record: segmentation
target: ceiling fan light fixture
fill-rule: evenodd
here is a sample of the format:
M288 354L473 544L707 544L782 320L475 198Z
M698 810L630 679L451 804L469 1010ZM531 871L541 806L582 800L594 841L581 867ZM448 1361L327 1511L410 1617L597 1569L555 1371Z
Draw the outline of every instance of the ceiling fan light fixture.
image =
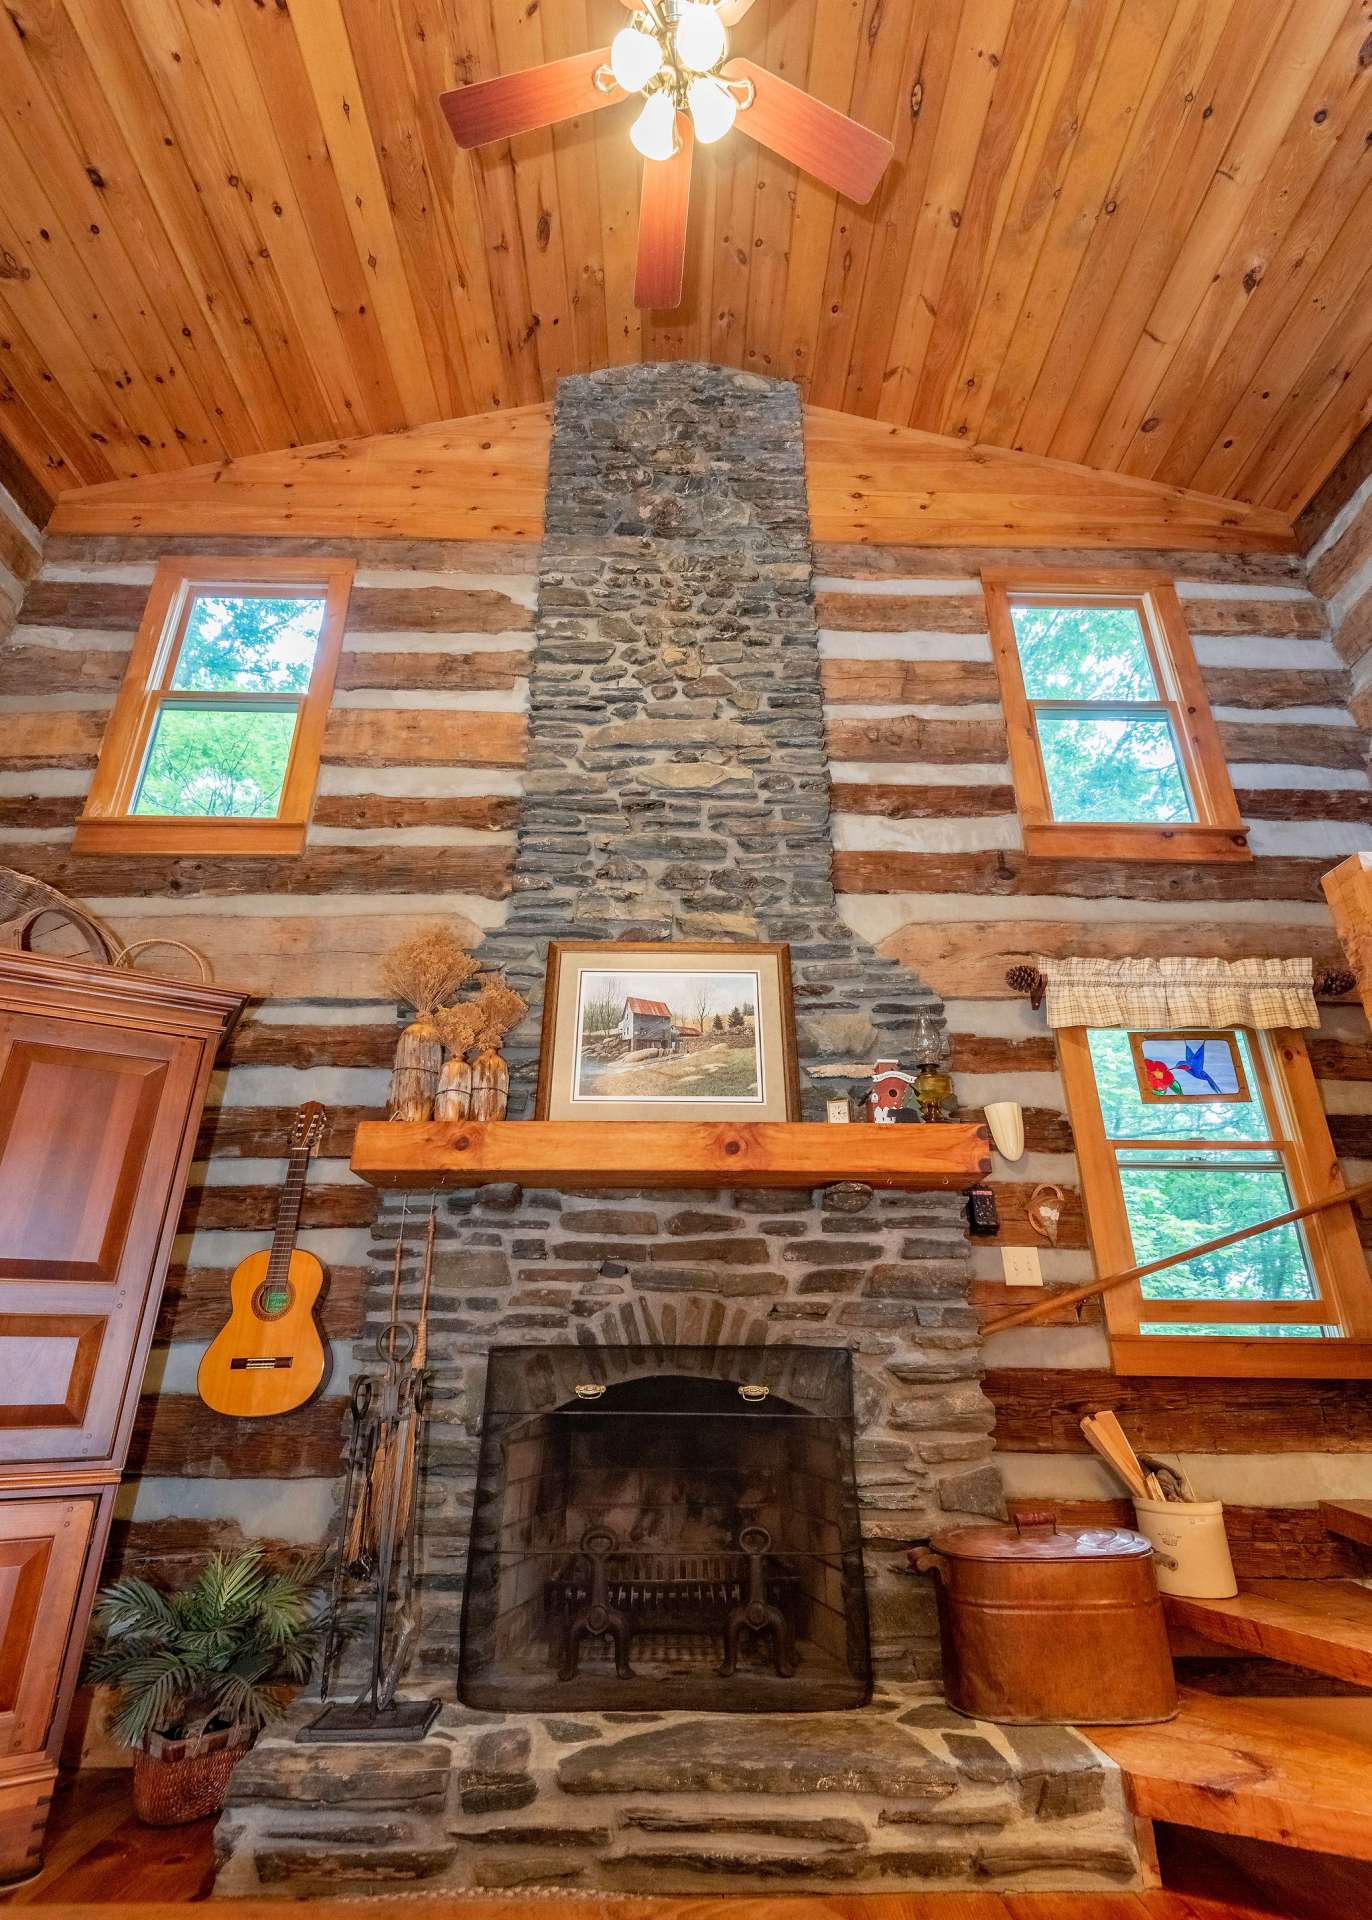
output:
M726 135L734 123L740 104L728 86L711 76L701 75L693 80L688 89L688 102L696 137L702 144L711 144Z
M727 50L727 38L723 22L716 6L701 0L685 0L679 11L674 30L675 51L681 64L696 73L706 74L719 63Z
M660 71L664 62L664 53L658 41L652 34L630 24L615 35L610 47L610 67L616 81L626 93L640 92Z
M665 89L650 94L630 131L630 139L635 148L645 159L664 161L670 159L677 150L676 105L672 95Z

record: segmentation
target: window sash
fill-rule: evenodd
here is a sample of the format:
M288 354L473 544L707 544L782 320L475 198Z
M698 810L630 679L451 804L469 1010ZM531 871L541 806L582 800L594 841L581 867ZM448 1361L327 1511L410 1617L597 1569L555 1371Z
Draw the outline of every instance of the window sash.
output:
M1033 699L1028 702L1048 813L1053 824L1083 829L1119 827L1182 826L1197 824L1201 816L1180 742L1176 716L1172 708L1161 702L1097 702ZM1057 813L1043 735L1037 716L1042 713L1067 713L1095 720L1150 721L1165 723L1170 738L1178 777L1189 810L1187 818L1180 820L1137 818L1102 819Z
M1372 1288L1356 1223L1348 1210L1336 1209L1298 1224L1317 1298L1306 1301L1181 1301L1145 1297L1138 1281L1104 1293L1103 1306L1115 1370L1124 1376L1365 1377L1372 1372ZM1254 1092L1268 1118L1269 1138L1236 1142L1188 1139L1108 1138L1086 1030L1080 1027L1057 1031L1060 1066L1075 1138L1085 1216L1097 1272L1103 1276L1136 1265L1118 1168L1118 1152L1156 1149L1279 1154L1295 1206L1343 1190L1326 1118L1303 1038L1295 1031L1258 1032L1244 1028L1253 1066ZM1226 1335L1154 1333L1149 1327L1187 1324L1233 1327ZM1292 1338L1255 1331L1275 1324L1292 1326ZM1323 1330L1319 1338L1303 1332L1312 1325Z
M265 600L288 599L319 602L323 608L319 640L307 687L291 696L304 701L315 678L329 616L329 594L327 584L303 576L300 580L281 579L265 582L239 581L227 576L220 580L185 580L164 629L163 641L154 660L147 691L175 697L192 690L174 688L172 684L184 647L196 604L204 599ZM252 689L205 689L206 694L213 698L252 695Z
M316 788L322 738L340 653L354 569L352 561L198 559L164 559L158 567L122 685L107 727L94 782L74 838L77 851L230 851L247 848L276 854L300 851ZM178 706L214 711L294 711L295 719L278 805L271 815L178 815L134 812L161 712ZM317 599L324 608L308 685L305 689L179 689L171 686L196 601L209 597L244 599Z
M1158 697L1134 702L1115 698L1099 700L1045 698L1026 694L1049 819L1055 824L1074 827L1147 826L1194 824L1202 818L1181 740L1176 701L1169 698L1167 663L1158 642L1155 613L1149 595L1113 594L1024 593L1012 592L1006 596L1012 619L1016 608L1072 609L1126 608L1134 612ZM1056 812L1042 730L1037 721L1040 712L1079 714L1093 719L1154 720L1166 722L1181 783L1190 811L1190 822L1125 818L1112 819L1080 818ZM1022 684L1025 672L1017 632L1014 647Z
M1218 1157L1209 1161L1187 1161L1181 1158L1121 1161L1120 1153L1138 1151L1140 1147L1174 1148L1178 1143L1159 1139L1142 1142L1110 1141L1131 1265L1156 1257L1137 1248L1121 1173L1159 1171L1222 1173L1226 1170L1280 1174L1287 1190L1285 1200L1272 1211L1283 1213L1300 1204L1291 1143L1282 1140L1210 1143L1204 1150ZM1313 1296L1308 1300L1284 1300L1272 1298L1233 1299L1220 1295L1193 1295L1181 1300L1145 1292L1147 1281L1138 1283L1139 1321L1176 1321L1190 1318L1201 1321L1266 1322L1283 1319L1329 1322L1333 1316L1304 1223L1297 1223L1288 1230L1298 1235ZM1230 1256L1241 1257L1243 1242L1208 1258L1225 1262ZM1253 1149L1276 1154L1276 1158L1254 1162ZM1202 1239L1216 1236L1208 1232L1198 1235Z
M299 742L301 715L308 698L308 689L303 693L266 693L229 690L225 692L200 693L171 689L154 691L139 758L126 802L131 818L167 823L212 819L218 822L262 820L280 822L289 797L291 771ZM159 723L163 712L180 708L200 712L266 712L293 711L294 718L278 804L272 814L178 814L137 811L158 738ZM172 672L176 664L176 655L172 656Z
M982 572L992 647L1006 717L1011 770L1027 853L1050 857L1239 860L1251 858L1219 735L1175 587L1166 576L1140 570L1055 569L1041 574L986 568ZM1169 719L1180 777L1192 811L1191 820L1075 820L1054 814L1037 718L1039 709L1073 710L1092 717L1164 717ZM1029 699L1012 612L1016 607L1133 607L1160 697L1146 701Z

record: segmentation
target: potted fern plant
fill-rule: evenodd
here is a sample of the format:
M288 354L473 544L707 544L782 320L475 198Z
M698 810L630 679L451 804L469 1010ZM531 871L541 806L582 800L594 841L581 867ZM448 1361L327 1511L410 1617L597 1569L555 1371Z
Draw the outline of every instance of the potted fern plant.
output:
M187 1588L167 1593L136 1577L123 1578L101 1591L93 1617L99 1640L87 1663L87 1680L114 1688L118 1707L110 1725L116 1737L136 1752L132 1795L138 1817L150 1825L178 1825L222 1810L231 1770L265 1725L282 1711L282 1693L308 1679L317 1650L323 1556L311 1556L288 1567L269 1566L260 1547L214 1556Z

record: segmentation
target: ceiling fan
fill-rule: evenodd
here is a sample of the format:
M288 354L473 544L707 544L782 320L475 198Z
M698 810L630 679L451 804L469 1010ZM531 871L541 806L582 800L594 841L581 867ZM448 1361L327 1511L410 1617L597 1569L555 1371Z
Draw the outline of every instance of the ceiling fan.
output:
M645 159L635 296L639 308L670 309L681 303L693 145L713 143L734 127L856 202L868 201L894 152L891 142L748 60L728 57L728 30L746 14L755 0L622 0L634 16L608 47L462 87L441 95L441 104L458 144L468 149L540 128L636 97L643 103L628 136Z

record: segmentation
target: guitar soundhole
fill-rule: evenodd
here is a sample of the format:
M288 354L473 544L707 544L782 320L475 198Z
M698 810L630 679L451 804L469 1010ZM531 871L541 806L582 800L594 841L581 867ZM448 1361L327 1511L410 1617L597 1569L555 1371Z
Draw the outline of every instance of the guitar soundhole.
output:
M287 1283L276 1283L268 1281L261 1285L254 1296L253 1307L258 1318L268 1321L279 1320L291 1307L294 1289Z

